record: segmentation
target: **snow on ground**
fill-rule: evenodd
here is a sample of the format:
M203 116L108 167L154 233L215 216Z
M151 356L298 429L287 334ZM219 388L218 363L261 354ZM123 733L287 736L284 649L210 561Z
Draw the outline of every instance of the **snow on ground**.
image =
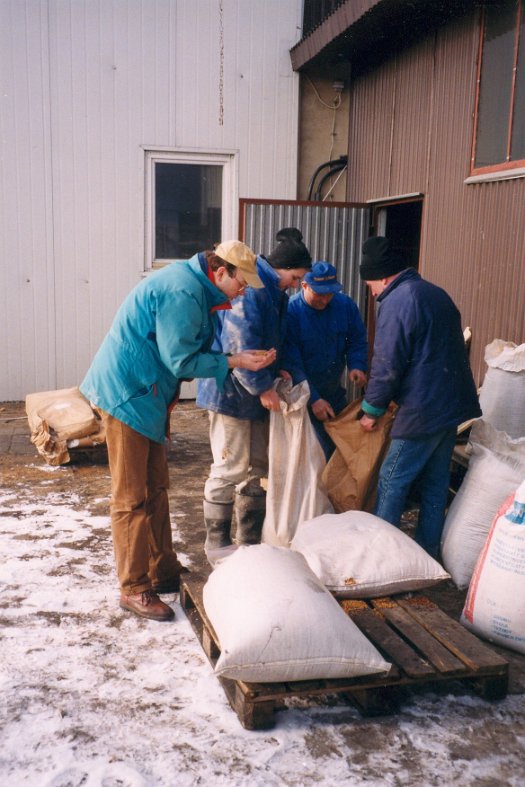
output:
M484 785L524 785L525 715L522 696L515 695L491 706L457 685L411 693L398 716L363 720L356 710L332 697L314 704L297 701L276 714L276 728L263 732L247 732L239 724L175 596L165 598L176 609L175 623L158 623L137 618L119 609L107 517L90 516L73 496L52 494L48 485L37 492L22 488L15 494L0 489L0 693L0 784L12 787L163 787L203 785L274 787L285 785Z

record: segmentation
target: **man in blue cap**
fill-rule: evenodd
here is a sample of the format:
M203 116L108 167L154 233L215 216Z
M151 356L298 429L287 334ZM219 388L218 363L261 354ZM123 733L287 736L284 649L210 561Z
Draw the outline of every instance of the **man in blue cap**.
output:
M366 330L356 304L350 297L342 292L343 287L337 279L337 272L334 266L324 260L313 263L311 271L306 274L301 285L301 292L290 299L287 316L287 326L283 368L291 373L295 385L307 379L311 393L309 405L310 417L328 459L335 448L324 427L323 422L336 416L347 404L346 389L343 383L343 374L346 366L349 381L361 387L366 384L366 375L368 350Z

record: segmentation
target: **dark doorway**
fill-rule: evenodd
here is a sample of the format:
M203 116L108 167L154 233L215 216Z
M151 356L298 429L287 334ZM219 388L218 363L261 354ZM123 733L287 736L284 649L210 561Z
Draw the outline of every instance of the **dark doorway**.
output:
M413 267L417 270L419 266L419 259L422 211L423 202L421 198L413 199L414 198L390 203L375 204L372 216L372 234L387 237L391 240L393 249L405 259L408 267ZM375 300L367 291L366 321L369 343L369 355L371 359L375 334Z
M387 236L391 241L393 247L406 261L408 266L418 269L421 229L422 207L422 200L416 200L385 204L375 206L374 211L373 223L375 228L375 234Z

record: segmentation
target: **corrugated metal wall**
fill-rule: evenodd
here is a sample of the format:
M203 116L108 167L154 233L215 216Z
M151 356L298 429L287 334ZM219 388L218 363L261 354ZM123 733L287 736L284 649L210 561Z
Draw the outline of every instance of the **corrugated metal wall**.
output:
M296 191L298 76L292 72L288 50L296 42L301 21L302 0L91 0L2 0L0 7L0 194L1 280L0 307L6 316L0 352L0 400L22 399L28 392L74 385L81 380L120 302L144 273L145 147L239 152L237 196L295 198ZM237 219L234 215L229 233L236 234Z
M488 183L466 184L470 162L479 34L478 15L476 11L458 22L441 29L433 36L354 83L351 101L348 184L347 198L356 201L379 200L403 194L422 193L424 197L420 269L422 275L447 289L461 310L464 325L471 325L473 332L471 355L472 368L480 383L485 373L484 346L496 337L522 344L525 340L525 279L524 274L525 222L525 182L524 178Z
M365 319L366 287L359 278L359 266L361 247L368 236L369 224L369 207L337 203L265 201L243 200L241 206L241 235L247 244L258 253L269 254L276 244L276 232L285 227L297 227L302 232L304 241L313 259L328 261L337 268L339 281L343 284L344 291L353 298Z

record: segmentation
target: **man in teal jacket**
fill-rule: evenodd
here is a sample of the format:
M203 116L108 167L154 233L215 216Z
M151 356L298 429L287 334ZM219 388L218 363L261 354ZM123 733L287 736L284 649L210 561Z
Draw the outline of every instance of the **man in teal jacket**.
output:
M105 426L112 485L111 522L117 569L121 589L120 606L143 617L167 621L174 617L173 609L159 599L159 594L178 591L182 567L173 549L167 492L169 480L165 445L171 407L176 402L181 382L196 377L213 377L221 388L231 368L261 369L275 360L274 350L262 355L246 351L227 356L210 350L217 325L216 310L230 307L229 300L244 293L246 286L263 287L256 271L256 255L240 241L226 241L212 251L199 253L187 261L177 261L150 275L138 284L122 304L80 388L83 394L101 413Z

